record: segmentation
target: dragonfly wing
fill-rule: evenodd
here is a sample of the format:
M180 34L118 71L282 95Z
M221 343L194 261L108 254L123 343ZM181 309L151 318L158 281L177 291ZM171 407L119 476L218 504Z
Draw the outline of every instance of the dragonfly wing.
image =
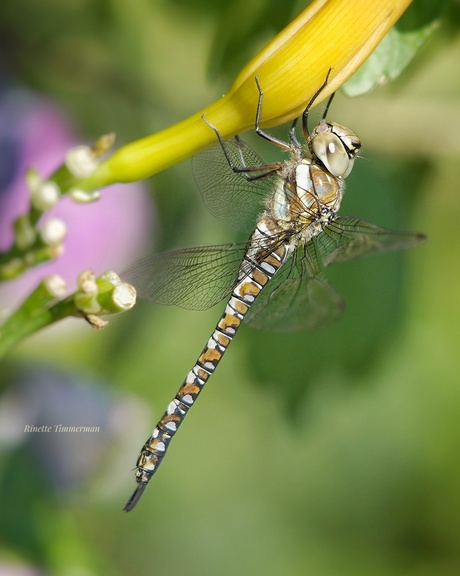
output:
M245 249L245 244L230 244L225 245L191 248L171 251L147 257L135 262L123 271L121 276L124 281L134 285L140 298L163 305L176 305L187 309L200 310L208 309L223 299L230 293L239 269Z
M327 281L323 274L305 258L301 258L297 263L294 258L285 264L264 289L250 309L245 320L253 327L281 332L309 330L335 322L340 316L344 308L344 303L341 297Z
M346 216L338 216L332 223L325 227L324 231L312 240L324 266L328 265L333 262L341 262L362 256L413 247L427 240L423 234L391 231L357 218Z
M413 247L425 240L425 236L421 234L391 231L353 217L339 216L320 233L304 246L303 251L298 251L292 260L287 262L264 289L248 313L246 321L255 327L280 331L307 330L331 323L338 319L344 308L343 301L321 272L322 268L334 262L340 262L366 255Z
M263 211L265 199L273 188L273 174L253 180L247 180L243 174L233 172L220 145L204 151L192 158L192 168L195 181L207 208L219 219L239 229L248 231L253 229L258 216ZM239 139L225 140L225 147L233 165L240 167L258 167L266 164L249 146Z

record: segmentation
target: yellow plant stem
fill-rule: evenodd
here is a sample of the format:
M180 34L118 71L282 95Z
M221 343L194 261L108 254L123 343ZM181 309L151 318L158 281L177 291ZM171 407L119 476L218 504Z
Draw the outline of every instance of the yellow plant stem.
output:
M328 69L332 69L328 85L321 93L315 104L320 102L339 87L361 65L408 6L412 0L315 0L295 19L250 61L238 76L229 92L220 99L189 118L165 130L122 147L98 167L91 176L75 184L81 190L92 190L117 182L129 182L146 178L186 158L215 143L215 134L202 120L203 115L218 128L224 137L229 137L253 127L258 95L255 79L257 75L265 95L263 106L262 125L269 126L284 123L300 115L306 103L324 82Z

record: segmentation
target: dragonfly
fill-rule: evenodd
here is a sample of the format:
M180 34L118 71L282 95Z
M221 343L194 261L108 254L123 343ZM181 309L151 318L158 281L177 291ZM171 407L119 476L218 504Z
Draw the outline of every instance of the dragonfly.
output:
M317 126L311 132L308 125L309 110L328 83L329 71L325 80L306 106L301 118L302 140L298 136L298 119L293 122L286 142L260 128L264 95L257 77L256 82L259 95L254 128L258 135L287 153L287 160L266 164L241 138L224 139L217 128L203 118L216 134L218 144L196 156L192 161L194 177L206 205L215 216L232 225L252 232L246 243L185 248L147 257L132 264L123 274L123 278L135 286L140 297L164 305L176 305L189 309L206 310L226 298L226 307L202 351L140 452L136 465L136 488L124 508L127 512L134 508L163 460L173 438L207 382L214 372L243 321L255 327L280 331L312 329L336 320L343 310L343 300L325 278L324 271L329 264L348 260L361 256L416 246L426 238L422 234L390 231L355 217L337 215L344 192L344 180L350 173L361 146L358 136L342 125L326 121L332 95Z

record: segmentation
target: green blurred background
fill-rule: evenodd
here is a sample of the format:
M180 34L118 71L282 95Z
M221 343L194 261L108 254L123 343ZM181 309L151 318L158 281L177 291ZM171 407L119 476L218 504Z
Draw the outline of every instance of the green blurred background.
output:
M355 130L363 141L363 153L349 179L342 211L391 228L421 231L429 235L427 244L405 253L384 255L330 267L327 276L348 303L343 318L334 326L307 334L275 335L244 327L177 437L168 456L136 509L128 515L121 511L134 486L133 468L140 448L200 352L220 314L221 307L200 313L139 303L132 312L112 320L106 330L96 333L72 320L35 336L16 349L1 369L0 442L0 574L103 575L107 574L385 576L460 575L460 226L460 75L459 4L453 1L435 33L399 80L357 99L337 95L329 117ZM304 2L187 0L17 0L0 5L2 89L14 84L50 100L70 118L82 142L115 130L118 146L166 127L197 111L226 91L238 69L303 7ZM189 161L151 178L153 237L138 256L170 247L226 242L236 235L206 212L192 182ZM101 435L27 435L17 430L39 404L51 425L61 423L52 406L72 412L74 426L87 417L101 428ZM247 139L269 160L278 153L249 135Z

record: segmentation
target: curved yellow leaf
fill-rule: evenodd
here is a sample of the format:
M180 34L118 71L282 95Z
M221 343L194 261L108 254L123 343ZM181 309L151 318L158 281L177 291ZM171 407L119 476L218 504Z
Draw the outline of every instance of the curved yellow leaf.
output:
M217 101L189 118L165 130L122 147L98 167L93 175L75 184L79 189L90 190L117 182L127 182L143 179L182 160L215 143L215 134L202 120L203 113L213 125L218 127L224 137L229 137L253 127L258 98L255 80L257 74L264 92L262 125L269 126L284 123L300 115L305 105L325 80L328 69L332 69L327 87L322 91L315 104L319 103L334 91L361 65L408 6L412 0L315 0L248 63L238 76L229 92Z

